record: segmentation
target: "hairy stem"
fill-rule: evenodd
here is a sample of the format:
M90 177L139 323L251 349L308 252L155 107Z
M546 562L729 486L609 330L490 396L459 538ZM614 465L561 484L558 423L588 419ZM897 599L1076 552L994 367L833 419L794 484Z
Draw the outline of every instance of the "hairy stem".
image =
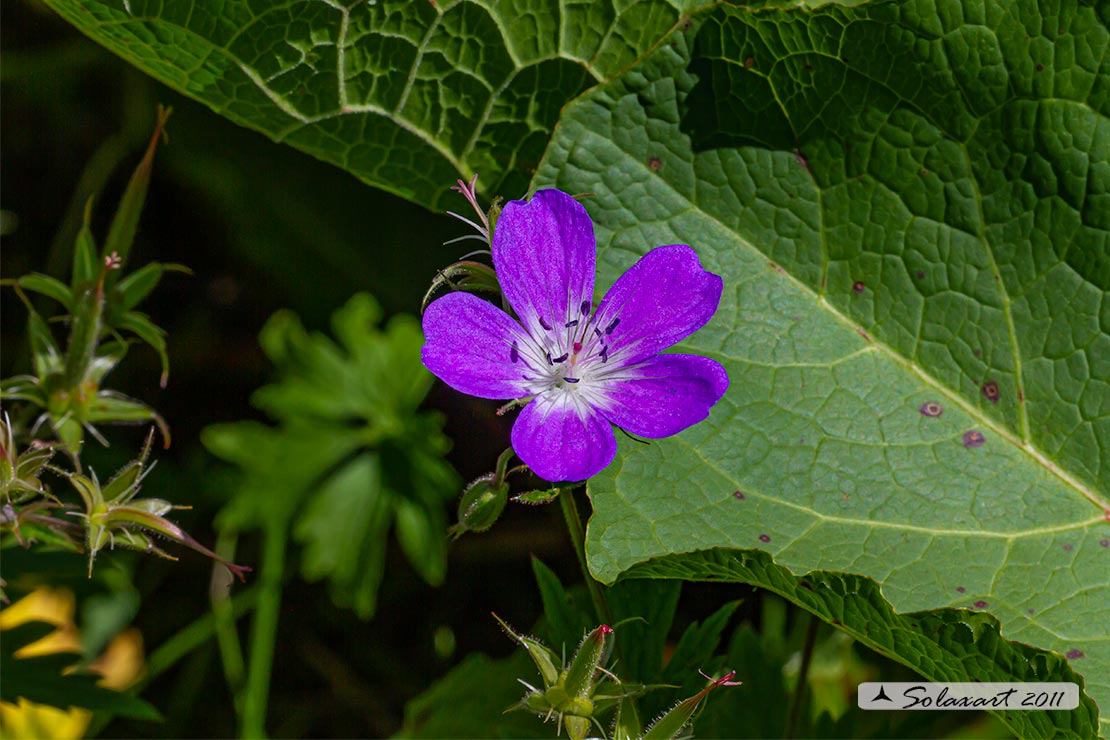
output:
M594 606L597 617L602 623L612 625L613 617L600 583L594 579L589 570L585 554L584 539L584 530L575 499L574 490L569 488L561 491L558 497L574 549Z

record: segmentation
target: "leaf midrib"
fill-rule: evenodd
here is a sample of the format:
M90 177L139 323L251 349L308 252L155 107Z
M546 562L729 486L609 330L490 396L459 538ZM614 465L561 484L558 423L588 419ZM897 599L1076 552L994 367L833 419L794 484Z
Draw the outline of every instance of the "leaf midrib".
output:
M843 324L862 336L888 359L917 376L919 380L957 405L974 420L1026 454L1050 473L1100 509L1104 513L1087 524L1103 521L1110 513L1110 502L1104 500L1091 488L1085 485L1069 472L1051 462L1046 455L1030 443L1026 443L1006 427L983 414L960 394L944 385L914 362L903 356L885 343L871 336L865 328L853 321L807 284L796 277L788 270L780 266L741 235L727 226L715 216L704 209L612 140L584 127L586 137L611 145L629 162L650 177L657 178L670 192L687 205L687 209L711 221L714 226L734 238L741 247L764 260L770 260L773 267L796 288Z

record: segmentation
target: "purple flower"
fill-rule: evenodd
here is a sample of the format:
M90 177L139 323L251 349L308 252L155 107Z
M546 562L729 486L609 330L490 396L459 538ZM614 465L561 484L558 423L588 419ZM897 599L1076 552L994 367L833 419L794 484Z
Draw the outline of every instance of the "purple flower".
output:
M667 438L706 418L729 384L725 369L713 359L685 354L658 354L701 328L716 312L723 286L721 278L702 269L695 251L684 245L661 246L649 252L620 277L597 307L593 301L596 248L592 222L583 206L561 190L541 190L528 201L512 201L504 207L497 222L492 245L494 266L505 297L520 321L472 294L457 291L435 300L424 314L423 364L451 387L473 396L492 399L532 398L516 418L511 441L516 454L539 476L551 481L580 481L598 473L612 461L617 446L612 424L644 438Z

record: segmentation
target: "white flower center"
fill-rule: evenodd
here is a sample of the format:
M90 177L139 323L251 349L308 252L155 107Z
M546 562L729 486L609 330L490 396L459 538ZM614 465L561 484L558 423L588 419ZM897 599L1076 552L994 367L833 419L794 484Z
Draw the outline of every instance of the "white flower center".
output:
M568 316L561 326L552 326L536 315L526 322L522 336L511 345L510 360L519 366L530 391L534 394L565 394L570 402L583 413L588 407L603 408L608 404L607 389L611 380L623 369L623 364L614 361L610 354L609 338L618 327L620 319L615 317L601 326L597 314L591 315L592 303L584 300L578 308L577 315Z

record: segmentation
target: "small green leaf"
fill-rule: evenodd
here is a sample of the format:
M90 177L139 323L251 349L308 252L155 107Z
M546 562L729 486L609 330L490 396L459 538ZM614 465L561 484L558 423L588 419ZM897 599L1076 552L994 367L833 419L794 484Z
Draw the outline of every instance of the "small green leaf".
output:
M113 315L124 314L132 309L148 296L158 284L165 273L171 271L192 274L190 269L182 265L159 263L155 262L148 264L124 277L112 288L110 303L110 309Z
M729 620L739 605L740 601L733 601L723 605L702 623L692 622L683 633L670 657L662 675L662 682L682 685L690 675L694 675L700 670L709 670L708 663L719 648L723 632Z
M564 588L557 575L534 555L531 562L541 597L549 635L554 646L565 649L574 644L589 627L593 620L592 612L588 612L575 608L568 593Z
M34 273L19 278L17 282L24 289L45 295L59 302L68 310L73 310L73 291L62 282L50 276L38 273Z
M111 640L131 624L138 612L141 599L138 591L133 588L129 588L103 593L98 593L85 597L81 603L81 614L80 627L82 651L85 660L91 660L101 653Z
M71 474L68 479L73 486L78 492L82 499L86 514L99 513L105 509L105 500L100 486L93 480L81 474Z
M659 679L664 650L681 594L681 582L674 580L625 579L613 585L608 591L608 597L617 626L622 661L621 678L649 683Z
M376 611L378 587L384 573L387 538L393 506L392 496L382 488L379 462L376 455L364 453L335 472L315 491L293 528L294 537L304 546L302 574L308 580L330 579L332 598L337 604L352 608L363 618L369 618Z
M613 740L637 740L641 734L641 724L634 697L627 697L620 700L614 722Z
M445 526L442 508L430 509L403 496L396 496L394 513L397 539L409 562L427 583L434 586L442 585L445 577L447 560Z
M146 315L136 311L130 311L115 320L115 327L122 330L130 331L155 350L161 360L162 370L160 384L163 388L167 383L169 375L169 362L165 339L165 331L159 327Z
M159 105L155 128L143 158L132 174L110 226L101 257L105 259L112 255L117 255L121 269L126 264L135 236L149 184L155 150L172 110ZM109 274L105 280L105 287L111 287L118 278L118 271Z
M559 680L562 662L554 652L538 640L515 631L495 614L492 614L494 618L511 638L524 648L540 672L545 688L549 688L560 684Z
M63 365L62 356L47 323L42 318L27 302L26 305L29 312L28 321L28 329L33 358L35 373L40 383L44 381L49 377L62 371Z
M3 379L0 383L0 400L18 400L27 401L45 409L47 401L43 388L35 377L24 375Z
M160 415L145 404L137 400L109 391L102 391L90 402L87 415L85 420L91 423L133 423L152 422L157 424L168 444L168 428Z
M548 740L553 736L552 727L530 712L505 712L506 708L518 704L522 687L517 678L527 679L531 666L523 651L514 651L507 657L496 661L482 654L471 654L423 693L406 704L404 724L397 737L404 738L436 740L443 738L532 738Z
M71 289L75 294L96 280L102 267L102 262L98 259L95 242L91 229L91 211L94 199L90 195L85 205L83 222L75 241L74 250L74 257L71 282Z
M513 502L529 505L545 505L553 502L557 499L561 492L561 488L555 487L555 488L544 490L534 490L521 493L513 497Z

